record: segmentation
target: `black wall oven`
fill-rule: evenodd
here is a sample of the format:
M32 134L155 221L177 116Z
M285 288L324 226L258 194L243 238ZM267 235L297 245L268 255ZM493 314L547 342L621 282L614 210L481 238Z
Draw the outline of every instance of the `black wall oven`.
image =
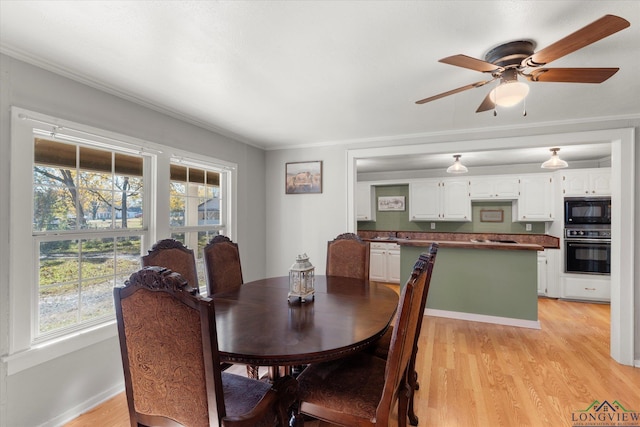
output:
M595 198L581 198L565 198L564 202L565 220L565 237L564 241L565 257L565 273L610 275L611 257L611 197Z
M565 227L569 227L573 225L586 225L607 224L611 223L611 198L580 198L565 198L564 204L565 218Z
M611 255L611 234L609 229L565 229L565 272L569 273L610 275Z

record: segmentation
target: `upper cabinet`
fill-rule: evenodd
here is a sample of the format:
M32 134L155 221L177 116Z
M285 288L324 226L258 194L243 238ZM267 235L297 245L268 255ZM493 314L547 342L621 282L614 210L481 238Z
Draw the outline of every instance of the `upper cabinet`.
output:
M567 170L562 172L562 186L563 196L567 197L576 196L611 196L611 173L610 168L599 168L595 169Z
M358 182L356 189L356 217L357 221L376 221L375 195L375 187L365 182Z
M471 200L500 200L517 199L519 191L519 184L517 176L507 175L502 176L486 176L470 177L469 182L469 189Z
M552 174L542 173L540 174L531 174L519 176L519 194L517 202L514 206L515 215L513 217L518 221L552 221L554 217L555 198Z
M434 179L418 180L410 182L409 187L409 219L412 221L471 221L471 204L467 179L446 178L442 179Z

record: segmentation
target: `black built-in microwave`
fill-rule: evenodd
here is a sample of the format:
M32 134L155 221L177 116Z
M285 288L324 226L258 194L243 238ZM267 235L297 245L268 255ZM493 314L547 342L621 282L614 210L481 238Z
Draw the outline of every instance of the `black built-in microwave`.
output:
M600 224L611 224L611 201L610 197L596 198L581 198L565 198L564 202L565 220L565 226L575 225Z

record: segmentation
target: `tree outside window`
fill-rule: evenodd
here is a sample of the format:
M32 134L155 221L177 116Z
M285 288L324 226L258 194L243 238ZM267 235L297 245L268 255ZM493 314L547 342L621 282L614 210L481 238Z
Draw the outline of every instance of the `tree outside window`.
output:
M138 268L144 224L143 185L143 157L101 149L40 138L34 139L33 194L33 231L38 253L38 320L37 335L49 335L65 329L110 318L114 316L112 288L122 283Z

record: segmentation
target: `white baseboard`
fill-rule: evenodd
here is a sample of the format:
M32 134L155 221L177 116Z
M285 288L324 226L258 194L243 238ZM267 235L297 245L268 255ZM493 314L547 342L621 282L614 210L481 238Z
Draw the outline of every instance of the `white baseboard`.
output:
M502 317L469 313L426 308L425 315L437 317L441 317L462 320L511 326L535 329L541 329L540 322L538 321Z
M92 397L78 405L51 419L46 422L39 425L38 427L57 427L62 426L86 412L102 403L120 393L124 390L124 381L120 384L112 387Z
M634 367L639 368L640 368L640 359L636 359L635 361L634 359Z

